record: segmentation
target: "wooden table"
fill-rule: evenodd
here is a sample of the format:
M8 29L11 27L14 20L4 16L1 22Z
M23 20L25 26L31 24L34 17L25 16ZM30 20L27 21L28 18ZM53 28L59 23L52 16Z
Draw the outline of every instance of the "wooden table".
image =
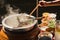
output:
M19 33L15 34L17 33L12 33L6 32L2 29L0 28L1 29L0 32L0 40L38 40L38 35L40 31L38 27L37 27L35 28L34 28L31 30L27 32L21 33Z

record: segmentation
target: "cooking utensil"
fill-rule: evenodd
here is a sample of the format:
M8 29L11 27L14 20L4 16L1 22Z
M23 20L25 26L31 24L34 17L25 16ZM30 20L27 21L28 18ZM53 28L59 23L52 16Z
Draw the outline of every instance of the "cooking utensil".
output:
M34 25L36 25L37 22L37 20L34 20L33 24L29 25L29 26L24 26L24 27L17 27L16 28L11 26L19 26L17 25L18 21L16 19L17 16L20 16L20 14L11 15L11 16L9 16L3 19L2 23L4 28L7 28L7 30L9 30L9 31L16 31L16 30L19 30L19 31L28 31L31 30L34 27ZM30 16L31 17L34 19L36 18L34 16ZM8 22L8 24L5 23ZM29 16L29 15L26 15ZM14 21L14 22L13 21ZM9 24L9 25L8 25Z

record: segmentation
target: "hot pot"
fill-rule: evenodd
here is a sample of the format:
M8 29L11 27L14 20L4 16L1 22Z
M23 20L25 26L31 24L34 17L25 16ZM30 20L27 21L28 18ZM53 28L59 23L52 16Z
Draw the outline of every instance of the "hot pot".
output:
M13 31L13 32L28 31L34 28L35 26L37 27L36 24L37 24L37 20L36 21L34 16L29 16L32 17L34 19L34 22L33 22L34 23L28 26L18 27L15 28L14 26L17 26L18 25L18 23L16 19L17 16L20 16L20 14L14 14L14 15L11 15L5 18L2 20L2 24L5 29L7 29L8 31ZM29 15L27 15L28 17ZM7 23L9 23L7 24ZM8 25L9 24L9 25Z

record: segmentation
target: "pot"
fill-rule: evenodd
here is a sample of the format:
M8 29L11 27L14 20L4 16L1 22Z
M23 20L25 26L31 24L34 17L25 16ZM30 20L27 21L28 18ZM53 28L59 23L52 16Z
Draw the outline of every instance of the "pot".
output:
M19 27L14 27L19 25L17 24L19 23L16 19L16 17L22 15L20 14L13 14L15 15L11 15L3 19L2 24L4 28L10 31L14 31L18 32L23 31L28 31L32 29L33 29L33 26L34 28L37 23L37 20L34 20L34 21L31 25L27 26ZM34 19L36 18L33 16L31 16L29 17L32 17ZM27 16L29 16L29 15L27 13Z

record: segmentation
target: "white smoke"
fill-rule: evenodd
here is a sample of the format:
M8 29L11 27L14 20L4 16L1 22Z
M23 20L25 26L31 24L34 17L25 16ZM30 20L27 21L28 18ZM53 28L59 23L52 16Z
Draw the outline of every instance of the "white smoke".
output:
M21 9L14 9L13 11L13 7L9 6L11 5L10 4L6 5L7 15L6 13L5 17L10 15L19 14L19 10Z

